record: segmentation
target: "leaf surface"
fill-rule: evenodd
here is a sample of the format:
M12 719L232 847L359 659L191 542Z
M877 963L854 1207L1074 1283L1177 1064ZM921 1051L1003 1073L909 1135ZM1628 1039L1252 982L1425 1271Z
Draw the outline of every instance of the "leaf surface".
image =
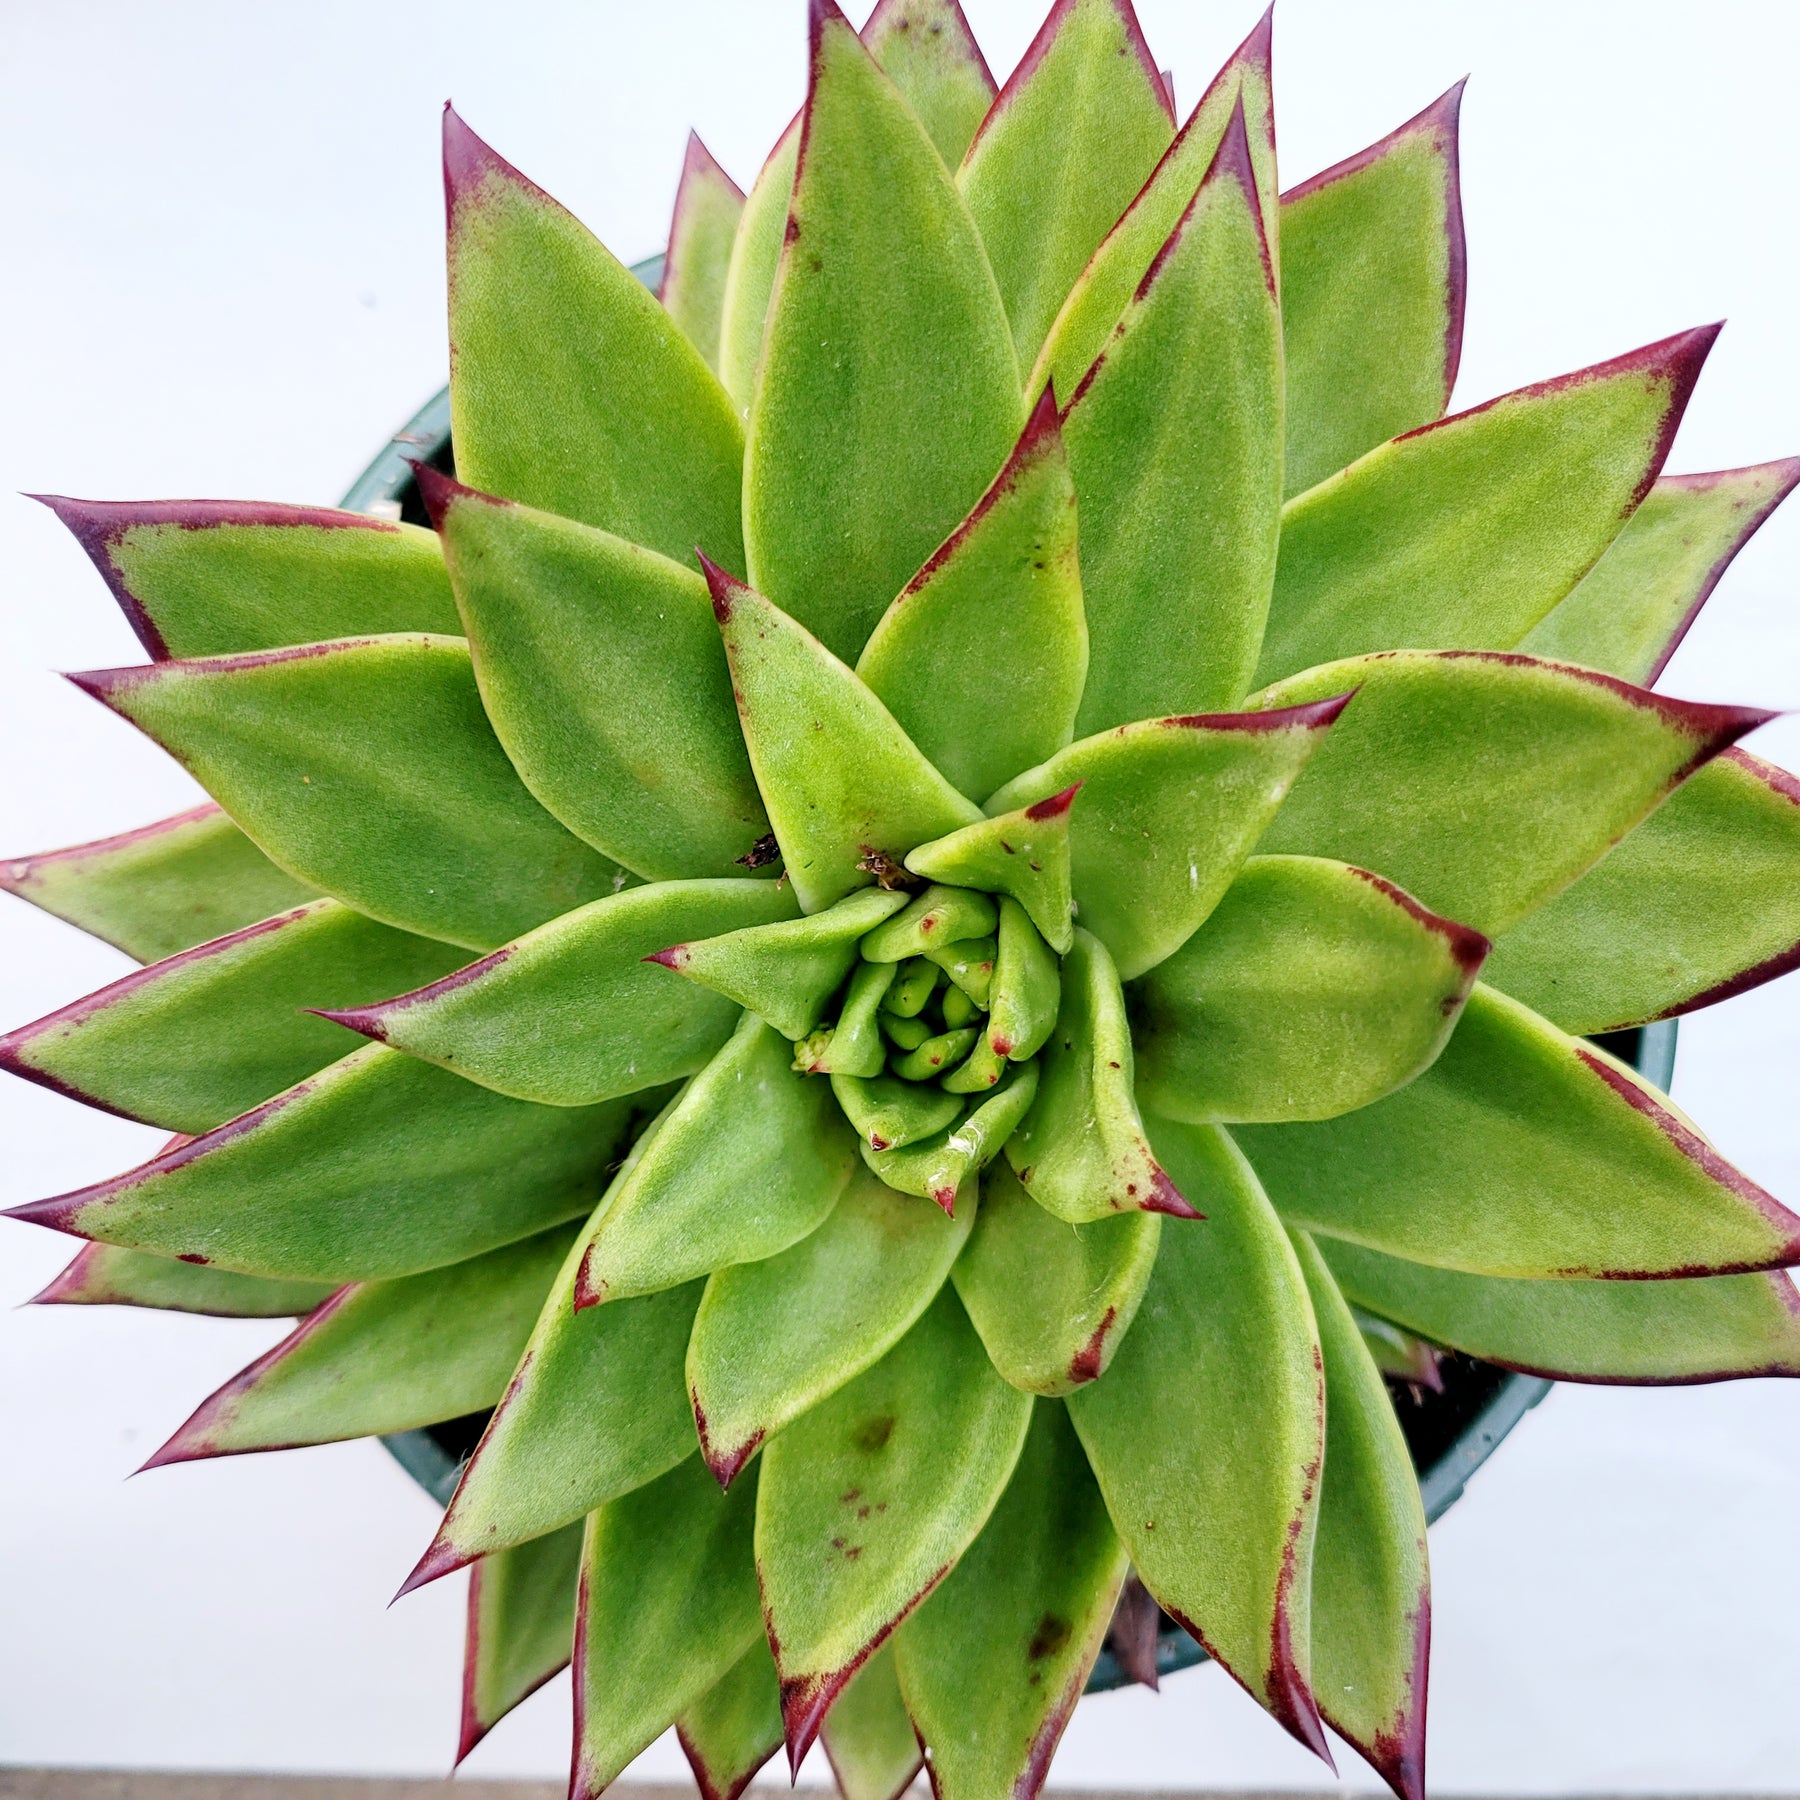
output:
M736 1800L783 1741L778 1679L766 1639L760 1634L734 1666L677 1720L678 1736L703 1800Z
M735 237L723 292L719 376L740 412L747 413L753 400L765 325L784 239L799 150L801 119L796 117L778 140L753 184Z
M334 1283L268 1279L99 1243L88 1243L49 1285L32 1298L31 1304L124 1305L229 1318L293 1317L307 1313L331 1294Z
M1200 931L1131 989L1139 1092L1154 1111L1189 1122L1328 1118L1368 1104L1410 1081L1436 1058L1449 1036L1489 946L1481 935L1427 911L1402 890L1368 871L1316 857L1252 857Z
M987 1047L994 1057L1025 1061L1047 1041L1060 1009L1061 989L1060 965L1017 901L1006 898L1001 903L995 972L990 994ZM1073 947L1072 928L1067 943Z
M926 132L834 6L823 0L813 11L809 88L796 176L748 429L743 517L752 583L847 663L853 661L896 594L979 498L1006 459L1023 422L1017 370L1002 303L977 232Z
M465 643L456 638L411 636L347 640L246 656L94 672L75 677L77 684L171 751L282 868L387 924L475 949L489 949L561 912L622 886L626 872L567 832L526 791L485 719Z
M1280 556L1256 680L1264 684L1335 659L1391 648L1509 649L1572 590L1612 542L1658 475L1717 326L1682 334L1599 365L1524 389L1392 440L1286 504L1280 522Z
M480 1559L472 1570L468 1596L461 1731L457 1759L459 1764L495 1724L571 1660L583 1527L576 1524Z
M863 43L906 100L949 169L957 168L995 97L995 84L958 0L880 0L860 31Z
M1297 676L1257 696L1257 705L1291 706L1354 688L1356 697L1296 783L1257 849L1326 856L1378 871L1438 913L1495 938L1577 877L1708 759L1773 715L1764 712L1670 700L1601 675L1504 654L1397 652L1348 660Z
M1060 953L1066 953L1072 940L1072 886L1068 815L1078 793L1078 784L1037 804L981 821L910 853L906 867L928 879L1011 897L1028 916L1033 926Z
M422 528L345 511L238 501L100 502L41 496L90 556L148 654L156 660L213 656L372 633L459 630L439 548Z
M940 1133L902 1147L877 1152L865 1140L860 1146L865 1163L887 1183L903 1192L930 1199L947 1213L954 1214L965 1182L999 1155L1031 1108L1039 1083L1039 1071L1036 1063L1017 1066L1004 1084L993 1088L963 1119Z
M746 197L717 162L696 133L690 131L670 231L659 300L712 370L718 371L725 284L730 260Z
M473 487L590 525L684 562L698 543L727 567L743 567L739 508L744 436L737 410L694 346L653 295L568 212L498 156L447 106L444 118L444 170L448 224L452 425L459 475Z
M1239 1127L1235 1134L1288 1222L1438 1267L1517 1277L1670 1277L1768 1268L1800 1260L1800 1221L1722 1158L1658 1093L1604 1053L1566 1036L1515 1001L1478 984L1449 1043L1433 1067L1397 1095L1323 1123Z
M894 1642L890 1638L863 1664L825 1715L820 1735L841 1800L899 1800L922 1769L925 1758L897 1678Z

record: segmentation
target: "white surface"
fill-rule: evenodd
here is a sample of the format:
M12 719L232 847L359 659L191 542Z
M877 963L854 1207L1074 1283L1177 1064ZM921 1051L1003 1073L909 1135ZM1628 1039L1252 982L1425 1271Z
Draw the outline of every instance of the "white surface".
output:
M744 185L800 97L802 0L410 5L11 0L0 12L0 130L8 278L0 287L0 486L108 497L196 493L328 502L443 373L436 110L444 98L630 259L658 248L689 121ZM430 1531L430 1508L375 1446L356 1445L124 1477L208 1390L275 1337L275 1327L66 1309L0 1312L0 1761L416 1772L442 1769L454 1737L461 1595L455 1580L383 1610ZM1471 69L1463 152L1472 251L1465 403L1723 314L1731 316L1670 468L1742 464L1800 450L1800 359L1793 332L1797 11L1779 0L1282 1L1276 49L1284 167L1290 182L1379 136ZM1435 1536L1434 1788L1491 1792L1800 1788L1791 1701L1800 1684L1800 1568L1788 1550L1800 1499L1800 1390L1759 1383L1665 1394L1563 1389L1522 1427ZM10 854L118 831L190 803L190 784L157 752L46 671L140 660L97 577L47 512L0 499L0 849ZM1082 1707L1055 1772L1070 1785L1314 1785L1318 1768L1209 1670ZM1777 1192L1800 1197L1800 1009L1789 981L1684 1026L1678 1092L1730 1155ZM1729 577L1664 685L1697 697L1800 703L1800 511L1773 522ZM11 1201L57 1192L135 1161L155 1135L12 1082L0 1092L0 1183ZM0 1019L31 1018L121 972L115 954L6 901ZM1140 0L1150 38L1189 106L1256 7ZM560 1772L567 1764L564 1682L499 1728L471 1772ZM59 1239L6 1224L0 1300L23 1300L67 1258ZM1026 0L970 0L996 70L1008 68L1036 24ZM1800 763L1800 728L1778 723L1756 747ZM680 1771L669 1744L641 1772Z

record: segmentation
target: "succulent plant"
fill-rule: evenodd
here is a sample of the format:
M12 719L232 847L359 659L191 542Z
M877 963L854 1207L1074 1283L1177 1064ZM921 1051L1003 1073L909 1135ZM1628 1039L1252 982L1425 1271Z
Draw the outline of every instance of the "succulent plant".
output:
M1660 470L1714 331L1684 334L1447 418L1464 308L1455 90L1364 153L1279 196L1265 17L1182 125L1126 0L1062 0L999 92L954 0L883 0L862 32L812 0L808 97L746 198L693 140L658 296L449 111L445 119L455 472L418 468L434 530L345 512L236 502L51 503L94 560L154 660L74 679L190 769L216 803L116 839L6 864L4 884L147 965L0 1043L15 1073L179 1136L118 1178L16 1212L89 1241L42 1299L301 1319L291 1335L211 1397L151 1461L162 1463L491 1417L408 1587L472 1565L462 1750L574 1653L577 1796L593 1796L672 1723L710 1800L730 1800L784 1740L795 1765L820 1732L849 1800L890 1800L926 1760L940 1800L1034 1794L1114 1617L1126 1662L1165 1610L1292 1735L1327 1759L1330 1725L1407 1800L1422 1796L1429 1608L1423 1509L1385 1378L1430 1384L1445 1350L1572 1380L1659 1383L1800 1372L1800 1220L1723 1160L1668 1099L1590 1038L1700 1007L1800 962L1800 782L1731 746L1769 715L1649 691L1723 567L1800 476L1800 462L1677 478Z

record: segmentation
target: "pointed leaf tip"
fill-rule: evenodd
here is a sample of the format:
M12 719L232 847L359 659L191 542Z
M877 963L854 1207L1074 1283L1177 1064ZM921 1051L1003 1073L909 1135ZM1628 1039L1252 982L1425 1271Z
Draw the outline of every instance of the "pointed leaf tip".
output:
M678 973L684 971L692 958L687 944L678 944L645 956L642 960L648 963L653 963Z
M441 1535L436 1537L390 1601L391 1606L420 1588L477 1560L478 1552L459 1550Z
M710 559L697 545L694 551L707 582L716 619L722 625L729 623L738 595L748 591L746 585Z
M1067 813L1085 782L1085 778L1075 782L1060 792L1030 806L1025 809L1025 816L1035 822L1057 818Z
M448 100L443 112L442 163L447 211L453 214L467 193L488 175L496 175L534 193L542 193L516 167L503 158L462 119Z
M478 491L420 459L407 458L408 465L413 471L420 495L434 529L441 530L445 516L454 500L469 497L493 498L479 495Z
M352 1008L339 1010L307 1007L300 1010L343 1027L372 1040L387 1042L387 1032L380 1008Z

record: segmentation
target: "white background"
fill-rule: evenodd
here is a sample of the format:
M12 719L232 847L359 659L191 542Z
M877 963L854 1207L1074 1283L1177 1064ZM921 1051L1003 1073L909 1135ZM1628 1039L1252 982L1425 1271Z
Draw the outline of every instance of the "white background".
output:
M0 12L0 486L97 496L216 495L329 502L444 373L436 110L447 95L510 158L573 207L628 261L659 248L689 122L745 186L801 96L802 0L516 0L505 6L7 0ZM456 1579L383 1610L431 1531L431 1509L378 1448L364 1443L124 1477L212 1387L277 1336L274 1326L43 1307L0 1314L0 1762L439 1772L454 1742L462 1596ZM1470 71L1463 146L1472 271L1464 404L1725 314L1730 318L1669 467L1727 467L1800 451L1800 353L1794 333L1800 12L1782 0L1281 0L1276 47L1283 169L1289 184L1382 134ZM1562 1389L1520 1429L1435 1536L1434 1788L1494 1792L1800 1789L1793 1697L1800 1689L1800 1390L1770 1382L1664 1393ZM140 660L97 577L46 511L0 497L0 854L33 850L124 829L192 803L172 763L48 672ZM1318 1769L1211 1669L1082 1706L1055 1771L1064 1784L1316 1786ZM1684 1028L1677 1093L1728 1153L1777 1192L1800 1198L1800 997L1791 981L1731 1003ZM1692 697L1800 704L1800 510L1774 522L1734 569L1664 684ZM153 1134L13 1082L0 1093L0 1187L17 1202L112 1173L152 1147ZM117 954L5 900L0 1018L19 1023L123 972ZM1186 107L1251 22L1256 1L1140 0L1146 28ZM495 1732L471 1774L563 1772L567 1683L558 1682ZM67 1259L60 1239L0 1225L0 1302L23 1301ZM996 71L1008 69L1035 28L1033 0L969 0ZM1756 747L1800 764L1800 725L1779 723ZM680 1771L667 1744L639 1772Z

